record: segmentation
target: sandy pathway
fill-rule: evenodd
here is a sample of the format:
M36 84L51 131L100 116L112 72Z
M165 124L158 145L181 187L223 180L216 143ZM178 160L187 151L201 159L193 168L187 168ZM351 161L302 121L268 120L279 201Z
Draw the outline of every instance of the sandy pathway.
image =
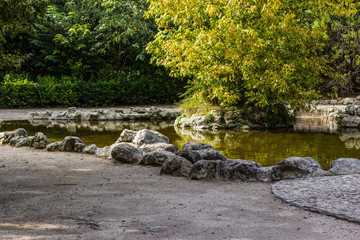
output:
M360 225L322 215L301 210L275 199L270 190L272 184L216 181L195 181L175 177L159 175L159 169L134 165L115 165L107 160L88 155L72 153L49 152L25 148L16 148L0 145L0 239L158 239L284 239L325 240L338 239L347 240L360 238Z

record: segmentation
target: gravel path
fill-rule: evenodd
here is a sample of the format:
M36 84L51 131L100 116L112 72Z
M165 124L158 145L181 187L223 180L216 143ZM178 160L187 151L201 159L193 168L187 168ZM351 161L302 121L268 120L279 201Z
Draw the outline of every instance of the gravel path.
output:
M286 240L290 239L313 240L345 240L360 239L360 224L338 220L332 217L302 210L284 203L280 200L275 198L271 192L271 183L248 183L236 181L195 181L173 176L159 175L159 168L131 165L116 165L104 159L82 154L58 152L51 152L26 148L15 148L0 144L0 239L84 239L88 240L105 239L245 239Z

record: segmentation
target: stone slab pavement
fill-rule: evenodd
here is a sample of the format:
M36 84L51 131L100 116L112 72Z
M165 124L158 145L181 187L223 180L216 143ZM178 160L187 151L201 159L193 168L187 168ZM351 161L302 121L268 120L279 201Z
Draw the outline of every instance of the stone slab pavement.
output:
M275 196L292 205L300 207L302 209L309 210L347 220L353 222L360 223L360 174L355 174L351 175L317 177L304 179L286 180L280 181L272 185L272 191Z

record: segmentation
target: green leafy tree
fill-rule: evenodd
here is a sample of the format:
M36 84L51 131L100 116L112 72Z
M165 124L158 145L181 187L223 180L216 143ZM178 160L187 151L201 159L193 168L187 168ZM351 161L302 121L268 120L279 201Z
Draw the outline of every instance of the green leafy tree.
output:
M286 103L295 108L305 108L305 101L317 97L318 93L315 88L324 74L328 74L329 70L326 59L321 53L327 38L325 27L331 16L351 16L357 13L358 4L351 0L340 1L330 0L306 1L284 0L207 0L182 1L152 0L146 16L155 18L159 31L152 42L148 45L147 49L153 56L153 61L170 69L172 74L176 76L187 76L192 78L191 87L189 91L190 97L200 99L215 106L227 107L244 105L271 110L275 109L277 104Z
M122 0L112 1L108 0L104 1L92 0L66 0L66 1L48 6L44 15L40 17L36 26L37 30L37 35L31 42L35 47L37 52L30 61L30 65L44 72L49 72L53 74L75 74L88 77L89 74L96 74L101 69L109 68L118 70L124 66L141 65L144 61L149 59L145 50L146 45L154 35L156 30L156 26L154 22L143 18L144 13L148 5L146 1L138 0Z
M357 14L349 17L339 16L331 16L331 20L328 24L328 32L329 38L327 46L325 49L324 54L328 57L330 65L334 68L334 73L325 80L322 85L324 93L339 95L347 95L358 94L360 91L360 38L359 36L360 16L358 12Z
M26 38L34 33L33 23L46 5L47 0L1 0L0 5L0 72L11 69L16 69L20 68L21 64L29 55L29 51L27 48L27 43Z

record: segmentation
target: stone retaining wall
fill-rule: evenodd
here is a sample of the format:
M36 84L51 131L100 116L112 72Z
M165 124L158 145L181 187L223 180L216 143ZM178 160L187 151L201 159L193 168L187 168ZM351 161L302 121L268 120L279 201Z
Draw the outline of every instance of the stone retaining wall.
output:
M57 112L52 112L48 111L42 112L31 112L29 121L44 120L77 121L118 121L125 120L123 121L132 120L157 120L161 119L163 120L167 119L174 120L181 114L181 111L176 109L162 109L157 107L143 108L138 107L134 108L131 108L126 112L122 109L113 108L109 110L94 110L90 111L78 110L74 107L67 108L67 111Z

